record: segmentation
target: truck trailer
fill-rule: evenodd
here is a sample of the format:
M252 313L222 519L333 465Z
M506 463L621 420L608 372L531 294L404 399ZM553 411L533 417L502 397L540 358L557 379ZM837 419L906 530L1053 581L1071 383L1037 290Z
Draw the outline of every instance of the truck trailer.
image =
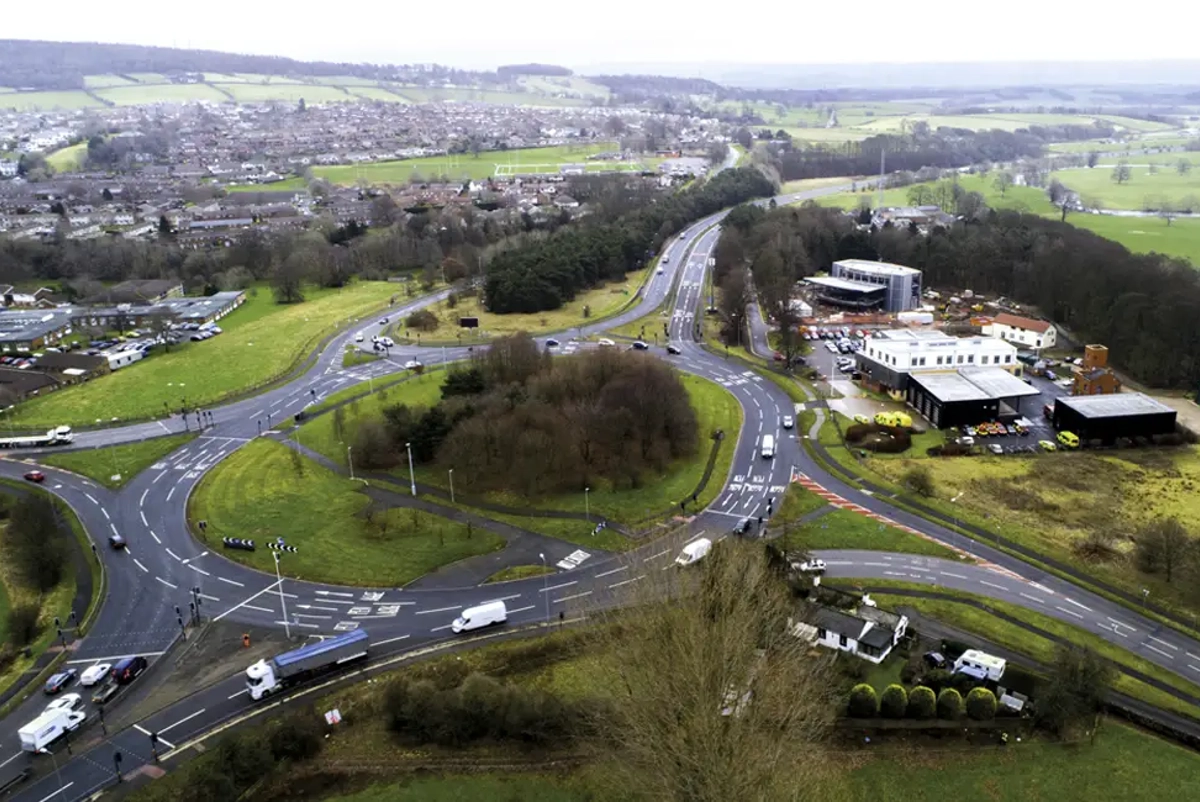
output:
M251 697L257 700L323 674L339 670L347 665L368 658L369 637L364 630L356 629L253 664L246 670L247 688Z
M70 426L58 426L42 435L7 437L0 437L0 450L16 448L43 447L73 443L73 434Z

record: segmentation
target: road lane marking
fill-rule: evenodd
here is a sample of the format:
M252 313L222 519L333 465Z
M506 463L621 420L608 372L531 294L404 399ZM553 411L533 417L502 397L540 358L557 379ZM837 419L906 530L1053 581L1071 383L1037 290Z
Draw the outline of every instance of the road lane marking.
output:
M16 759L26 754L28 754L22 750L17 753L13 756L9 758L2 763L0 763L0 768L1 768Z
M671 550L665 549L657 553L649 556L644 559L648 560L646 561L656 559L665 555Z
M75 784L74 781L69 782L42 798L39 802L47 802L62 793L66 791Z
M239 582L222 577L217 577L217 579L226 583L239 587L244 587L244 584Z
M338 592L323 590L318 590L314 593L317 595L336 596L350 598L354 597L354 593Z
M609 589L618 587L632 583L638 581L646 575L639 575L639 576L612 584L607 587L611 588Z
M214 597L203 593L199 593L198 596L202 599L213 601L220 601L219 597Z
M1153 636L1148 636L1149 639L1154 641L1173 650L1178 651L1178 647L1160 639Z
M1034 603L1045 604L1045 600L1037 597L1026 594L1023 592L1019 592L1019 596L1024 598L1036 602Z
M165 585L173 589L178 589L178 586L167 581L161 578L156 576L156 580Z
M372 642L372 647L377 647L391 643L407 639L411 636L407 634L379 641Z
M172 485L166 497L166 501L171 501L172 497L177 485Z
M980 584L997 589L1005 591L1010 591L1010 589L1005 586L989 582L985 580L980 580Z
M94 504L99 505L99 502L89 493L85 492L85 496Z
M594 592L590 590L584 592L552 600L553 603L557 604L591 595ZM667 566L668 569L671 566Z
M1120 626L1125 627L1135 632L1138 631L1135 627L1118 620L1111 617L1107 617L1108 620L1114 624Z
M1083 621L1084 617L1080 614L1061 606L1056 605L1056 609L1059 611L1077 618Z
M1147 648L1156 652L1160 654L1169 659L1174 659L1174 656L1152 645L1144 644Z
M166 552L177 561L181 561L181 558L176 554L167 546Z
M144 506L145 500L148 493L148 489L145 489L142 494L139 501L139 506Z
M595 578L601 578L623 571L627 570L628 566L622 566L602 573L596 574Z
M447 607L428 610L415 611L414 615L419 615L437 613L462 610L462 606L453 606L451 607Z
M1085 605L1074 600L1070 598L1064 597L1064 601L1075 606L1085 610L1089 612L1093 612L1093 610Z
M248 693L248 689L243 689L227 697L227 699L231 700L241 695Z
M298 617L302 617L315 619L322 620L328 620L332 618L332 616L326 615L313 614L301 613L293 613L293 616Z
M113 663L131 657L144 657L148 658L161 656L166 653L162 651L148 652L110 656L97 657L64 661L67 665L82 664L93 664L105 662Z
M152 529L148 531L154 539L155 539L156 543L161 545L162 541L161 540L153 530Z
M273 623L283 626L299 627L317 629L320 625L303 622L296 620L288 622L277 620Z
M509 601L514 600L520 598L522 594L509 595L511 596L500 597L497 601Z
M542 589L537 592L548 592L554 590L560 589L574 585L578 583L578 580L577 580L546 587Z
M244 601L234 606L222 613L214 617L214 621L220 620L229 614L242 607L247 606L249 602L266 593L274 589L281 584L281 580L277 580L248 598ZM267 612L271 612L269 609Z
M242 605L247 609L252 609L258 611L272 613L275 611L271 608L267 608L251 604Z
M101 507L101 511L104 516L107 520L111 520L110 516L106 509L102 508Z
M197 711L159 730L159 735L163 734L180 725L200 715L205 712L205 708L202 708Z
M204 570L193 564L188 564L188 567L193 570L206 576L210 576L211 574Z
M452 624L448 624L441 626L432 628L430 631L432 632L436 632L449 629L454 625Z
M139 724L135 724L134 728L148 736L152 733ZM170 749L174 749L176 747L174 745L163 738L159 737L158 740Z
M1188 668L1199 673L1200 673L1200 667L1198 667L1189 663Z
M148 569L136 558L133 558L133 560L138 567L144 572L148 573Z
M938 572L943 576L950 577L963 580L969 579L966 576L949 572L943 571ZM833 563L827 563L828 564L835 564Z
M535 609L536 605L529 605L529 606L518 608L511 610L507 611L510 615L530 610Z

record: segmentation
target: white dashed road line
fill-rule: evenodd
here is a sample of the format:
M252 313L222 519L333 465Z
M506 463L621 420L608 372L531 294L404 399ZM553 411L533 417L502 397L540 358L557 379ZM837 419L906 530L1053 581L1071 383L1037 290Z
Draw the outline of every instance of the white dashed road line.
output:
M148 573L148 569L136 558L132 559L138 567L144 572Z
M450 607L440 608L428 610L415 611L415 615L431 614L436 613L455 611L463 609L459 606L454 606Z
M1083 621L1084 617L1080 614L1068 609L1061 606L1056 605L1056 609L1065 614L1070 615Z
M167 581L161 578L156 576L156 580L163 584L173 589L178 589L178 586Z
M217 577L218 580L238 587L244 587L244 584L239 582L222 577Z

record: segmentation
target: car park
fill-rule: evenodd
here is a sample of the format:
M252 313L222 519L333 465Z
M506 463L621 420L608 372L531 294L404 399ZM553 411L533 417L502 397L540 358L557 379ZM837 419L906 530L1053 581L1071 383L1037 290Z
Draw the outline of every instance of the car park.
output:
M46 682L44 686L44 692L48 695L55 695L75 681L77 672L74 668L67 668L52 675Z
M43 472L37 471L29 471L24 474L24 479L36 483L43 483L46 477Z
M113 666L109 663L101 662L93 665L84 670L80 676L80 682L82 686L87 687L93 686L107 678Z
M83 700L80 694L76 693L66 693L49 703L45 709L48 711L55 710L65 710L70 711L78 709L83 706Z

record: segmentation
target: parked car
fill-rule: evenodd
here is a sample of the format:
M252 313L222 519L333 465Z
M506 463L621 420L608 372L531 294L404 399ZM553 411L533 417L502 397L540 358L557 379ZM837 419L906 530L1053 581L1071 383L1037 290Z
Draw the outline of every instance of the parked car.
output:
M83 687L91 687L104 680L109 674L112 667L110 663L101 662L93 665L84 670L80 676L80 682Z
M72 668L67 668L52 675L46 682L44 686L44 692L48 695L52 695L56 694L75 681L77 674L76 669Z
M36 483L43 483L46 477L45 477L44 473L35 470L24 473L24 479Z
M92 702L98 705L102 705L106 703L117 693L120 688L118 684L110 680L99 686L92 696Z
M996 443L988 444L988 449L992 454L996 455L1000 455L1004 454L1002 445Z
M1053 452L1057 450L1057 446L1055 442L1048 440L1040 440L1038 444L1040 448L1044 451Z
M924 654L922 659L930 668L937 669L943 668L949 663L941 653L932 651Z
M793 565L795 569L803 573L824 573L827 569L826 563L822 560L816 559L812 559Z

